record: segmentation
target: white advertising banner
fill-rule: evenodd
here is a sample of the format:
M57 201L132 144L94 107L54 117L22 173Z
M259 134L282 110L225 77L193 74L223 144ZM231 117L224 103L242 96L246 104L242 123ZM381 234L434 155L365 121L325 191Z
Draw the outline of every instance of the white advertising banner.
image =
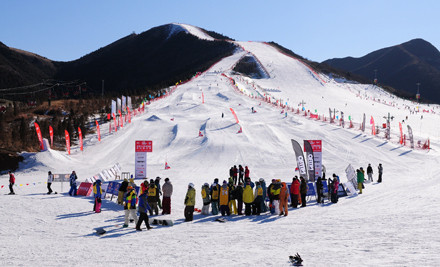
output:
M152 152L152 141L143 140L141 141L135 141L135 178L138 179L143 179L147 177L147 152Z

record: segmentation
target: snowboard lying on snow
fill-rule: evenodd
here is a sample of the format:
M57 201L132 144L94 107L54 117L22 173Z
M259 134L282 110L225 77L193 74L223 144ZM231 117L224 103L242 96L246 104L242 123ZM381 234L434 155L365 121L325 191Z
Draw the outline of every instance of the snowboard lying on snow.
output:
M173 226L174 224L175 223L171 220L166 220L154 219L150 219L149 223L153 225L158 225L169 226Z
M104 227L99 227L94 229L98 235L102 235L106 233L107 231L106 229L105 231ZM109 229L107 228L118 228L122 226L120 225L115 225L113 226L109 226L105 227L105 228Z

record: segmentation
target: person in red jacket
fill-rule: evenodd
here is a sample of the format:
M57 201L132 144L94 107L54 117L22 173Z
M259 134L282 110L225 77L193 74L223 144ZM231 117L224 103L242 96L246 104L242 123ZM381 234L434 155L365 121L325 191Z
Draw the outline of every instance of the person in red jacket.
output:
M245 179L248 178L250 178L250 172L247 165L246 167L245 165Z
M14 195L15 193L13 189L13 187L15 183L15 178L14 173L13 175L11 171L8 171L9 177L9 184L10 182L9 187L10 191L9 195Z
M290 191L292 202L292 206L293 208L297 208L299 202L300 184L300 183L297 176L295 176L292 181L292 185L291 186Z

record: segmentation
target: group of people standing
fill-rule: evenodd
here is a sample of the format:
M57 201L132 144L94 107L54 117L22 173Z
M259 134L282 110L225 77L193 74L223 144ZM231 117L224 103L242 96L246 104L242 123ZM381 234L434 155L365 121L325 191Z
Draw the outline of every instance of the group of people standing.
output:
M236 185L240 182L244 183L245 182L244 178L245 179L250 177L250 172L247 165L243 169L242 165L239 165L237 169L237 166L235 165L229 169L229 178L230 176L233 180L233 184Z
M173 186L168 178L165 178L165 183L161 186L160 182L161 178L157 176L155 180L151 179L150 180L146 179L139 185L139 196L137 196L135 183L133 177L129 179L124 179L119 188L118 197L118 204L123 205L124 207L124 223L123 227L129 227L130 218L135 222L137 231L142 231L141 226L144 221L148 231L152 228L149 224L148 212L150 216L159 215L159 209L162 209L162 215L171 214L171 198L173 191ZM140 215L138 220L136 213L137 207ZM163 196L161 201L160 195Z
M360 167L360 168L356 170L357 179L359 194L362 194L362 189L364 188L365 174L363 167ZM373 169L371 166L371 164L368 164L367 171L368 180L369 182L373 182ZM381 163L379 163L378 168L378 178L377 182L380 183L382 182L383 168L383 167Z

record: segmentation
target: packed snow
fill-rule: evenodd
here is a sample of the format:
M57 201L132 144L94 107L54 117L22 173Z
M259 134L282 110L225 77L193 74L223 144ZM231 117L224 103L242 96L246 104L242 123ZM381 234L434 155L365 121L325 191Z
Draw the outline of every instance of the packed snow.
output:
M400 265L437 266L440 262L440 229L436 226L440 220L437 198L440 189L439 146L439 124L438 106L426 106L397 98L372 85L337 82L330 77L314 73L300 61L285 55L265 43L239 42L244 49L222 60L200 76L178 87L170 95L147 106L146 112L133 118L131 123L109 135L108 124L101 125L102 141L98 142L95 134L86 136L84 152L74 145L71 156L64 151L49 150L37 153L25 153L25 160L15 174L17 180L16 195L7 195L8 175L1 175L1 244L0 261L1 265L42 265L49 266L72 265L92 266L129 264L159 266L289 266L289 256L298 252L304 260L304 266L357 265L380 266ZM287 217L268 214L248 216L231 215L226 223L214 222L218 216L195 214L193 222L184 222L184 200L189 182L195 183L197 209L202 207L200 189L204 182L211 184L215 178L226 181L231 165L249 166L251 180L265 179L268 185L273 177L289 183L298 173L290 139L295 139L302 145L303 140L323 140L323 160L328 176L335 173L346 183L345 168L350 164L355 168L373 166L375 182L366 184L363 195L341 197L337 204L318 205L313 197L305 208L291 209ZM135 140L153 140L153 152L148 153L148 178L169 177L174 187L171 214L156 217L175 220L172 227L158 226L148 231L136 232L132 222L128 228L122 228L124 212L110 197L103 200L101 213L92 213L93 197L68 196L68 184L54 183L52 187L58 194L47 195L46 182L48 170L54 173L69 173L74 169L82 182L119 162L124 172L135 173ZM346 121L350 115L357 126L351 129L327 121L311 119L291 111L281 113L283 109L253 96L268 96L295 109L303 109L328 117L328 108L344 112ZM255 80L230 72L238 60L250 51L271 76L267 79ZM430 137L430 151L398 144L398 121L413 126L415 139L424 142ZM371 135L370 116L381 126L389 112L393 116L391 140L385 140L382 130L376 137ZM384 166L383 183L376 183L378 163ZM367 117L366 132L358 130L364 112ZM97 227L108 227L106 235L98 236L93 230ZM234 109L240 122L236 123L230 109ZM228 77L234 78L240 90L233 86ZM417 109L422 111L414 114L409 112ZM171 168L165 171L165 161ZM257 112L251 114L252 106ZM237 133L241 126L243 133Z

